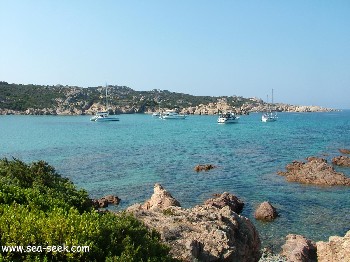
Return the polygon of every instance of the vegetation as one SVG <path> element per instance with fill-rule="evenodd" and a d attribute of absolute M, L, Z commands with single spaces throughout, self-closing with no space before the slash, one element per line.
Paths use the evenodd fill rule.
<path fill-rule="evenodd" d="M 93 103 L 99 103 L 104 104 L 105 94 L 105 87 L 93 87 L 83 88 L 59 85 L 53 86 L 30 85 L 12 84 L 5 82 L 0 82 L 0 109 L 4 109 L 18 111 L 24 111 L 28 109 L 42 109 L 46 108 L 55 109 L 59 108 L 64 109 L 70 109 L 75 108 L 83 111 L 89 109 Z M 199 96 L 195 96 L 187 94 L 171 92 L 167 90 L 137 91 L 125 86 L 115 86 L 109 85 L 108 90 L 109 102 L 111 106 L 118 107 L 127 107 L 134 108 L 136 112 L 142 113 L 149 109 L 156 110 L 160 107 L 165 108 L 180 108 L 194 107 L 203 104 L 215 103 L 220 99 L 224 98 L 229 105 L 239 107 L 245 103 L 251 103 L 249 99 L 233 96 L 225 97 Z"/>
<path fill-rule="evenodd" d="M 174 261 L 168 256 L 169 248 L 160 243 L 158 234 L 154 231 L 148 231 L 146 227 L 132 216 L 125 213 L 121 213 L 117 215 L 110 213 L 100 213 L 93 210 L 91 201 L 86 191 L 77 189 L 72 182 L 56 173 L 53 167 L 42 161 L 27 164 L 17 159 L 12 160 L 2 159 L 0 163 L 0 240 L 1 246 L 22 246 L 25 251 L 29 247 L 37 247 L 37 250 L 30 249 L 31 252 L 8 251 L 0 250 L 0 261 Z M 77 246 L 84 247 L 89 247 L 89 251 L 71 252 L 65 251 Z M 63 247 L 63 252 L 54 251 L 54 247 Z"/>

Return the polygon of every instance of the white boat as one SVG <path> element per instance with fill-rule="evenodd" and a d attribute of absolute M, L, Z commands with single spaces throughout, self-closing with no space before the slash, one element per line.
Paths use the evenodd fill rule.
<path fill-rule="evenodd" d="M 163 113 L 161 113 L 159 118 L 166 120 L 167 119 L 185 119 L 187 116 L 188 115 L 180 114 L 175 110 L 167 110 Z"/>
<path fill-rule="evenodd" d="M 224 113 L 220 113 L 217 121 L 219 123 L 237 123 L 239 119 L 239 115 L 238 117 L 235 113 L 230 112 L 226 112 Z"/>
<path fill-rule="evenodd" d="M 151 115 L 154 117 L 160 117 L 161 113 L 159 112 L 155 112 Z"/>
<path fill-rule="evenodd" d="M 268 97 L 267 95 L 267 100 L 268 106 L 267 111 L 264 113 L 263 114 L 261 120 L 263 122 L 273 122 L 277 120 L 278 119 L 277 114 L 276 112 L 272 110 L 269 103 L 268 102 Z M 272 90 L 272 105 L 273 103 L 273 88 Z"/>
<path fill-rule="evenodd" d="M 262 117 L 261 121 L 264 122 L 273 122 L 277 120 L 278 118 L 276 113 L 271 112 L 267 112 L 263 114 Z"/>
<path fill-rule="evenodd" d="M 106 86 L 106 105 L 107 111 L 99 112 L 97 112 L 94 116 L 89 119 L 92 121 L 100 122 L 115 121 L 119 121 L 119 118 L 112 116 L 109 115 L 108 108 L 108 99 L 107 88 L 107 84 Z"/>
<path fill-rule="evenodd" d="M 109 113 L 106 111 L 102 112 L 98 112 L 89 120 L 98 122 L 111 121 L 119 121 L 119 118 L 113 117 L 114 116 L 109 116 Z"/>

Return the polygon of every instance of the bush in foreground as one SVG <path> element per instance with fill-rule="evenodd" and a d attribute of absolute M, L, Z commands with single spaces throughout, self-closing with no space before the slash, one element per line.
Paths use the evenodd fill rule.
<path fill-rule="evenodd" d="M 12 252 L 1 250 L 0 261 L 173 261 L 168 254 L 169 248 L 160 243 L 158 234 L 154 231 L 150 232 L 143 224 L 130 215 L 123 213 L 116 215 L 109 213 L 100 214 L 93 210 L 86 191 L 77 189 L 69 180 L 58 175 L 53 167 L 42 161 L 28 164 L 15 159 L 11 161 L 4 159 L 0 161 L 0 246 L 21 246 L 25 249 L 29 246 L 39 247 L 38 252 Z M 69 251 L 72 246 L 85 246 L 89 248 L 89 253 L 86 249 L 79 252 L 53 252 L 42 248 L 52 248 L 56 246 L 66 247 Z"/>

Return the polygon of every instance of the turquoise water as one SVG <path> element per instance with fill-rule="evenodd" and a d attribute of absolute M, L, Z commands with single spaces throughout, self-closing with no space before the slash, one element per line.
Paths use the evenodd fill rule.
<path fill-rule="evenodd" d="M 107 194 L 117 194 L 122 200 L 119 210 L 137 202 L 144 202 L 152 194 L 154 182 L 161 183 L 186 208 L 202 202 L 213 194 L 227 191 L 237 195 L 245 202 L 244 215 L 250 218 L 257 227 L 264 245 L 279 246 L 283 241 L 285 236 L 290 233 L 301 234 L 315 241 L 328 239 L 329 235 L 344 235 L 350 228 L 350 187 L 323 188 L 289 183 L 275 173 L 279 170 L 284 170 L 285 165 L 295 159 L 302 160 L 311 155 L 323 156 L 330 160 L 334 156 L 339 155 L 338 148 L 350 148 L 350 111 L 327 113 L 280 113 L 278 122 L 264 123 L 260 121 L 261 114 L 242 115 L 239 123 L 230 125 L 217 125 L 215 116 L 190 116 L 187 120 L 164 121 L 148 115 L 119 115 L 120 122 L 98 123 L 89 121 L 89 116 L 0 116 L 0 157 L 15 157 L 27 162 L 42 159 L 54 166 L 60 174 L 68 177 L 81 188 L 85 188 L 92 197 L 100 197 Z M 255 207 L 261 202 L 267 200 L 273 202 L 281 216 L 272 223 L 263 223 L 255 221 L 253 214 Z M 210 163 L 218 167 L 208 172 L 196 173 L 193 169 L 196 165 Z M 340 170 L 350 176 L 350 169 L 344 168 Z"/>

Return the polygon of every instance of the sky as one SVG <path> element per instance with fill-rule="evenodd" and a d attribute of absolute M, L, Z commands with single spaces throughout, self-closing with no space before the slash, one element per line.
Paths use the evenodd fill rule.
<path fill-rule="evenodd" d="M 200 0 L 147 0 L 142 1 L 128 0 L 61 0 L 57 1 L 37 0 L 0 0 L 0 81 L 22 84 L 54 85 L 58 84 L 85 87 L 109 84 L 127 86 L 137 91 L 159 89 L 196 95 L 257 97 L 264 99 L 274 90 L 274 102 L 287 103 L 297 105 L 316 105 L 341 109 L 350 108 L 350 0 L 222 0 L 214 1 Z"/>

